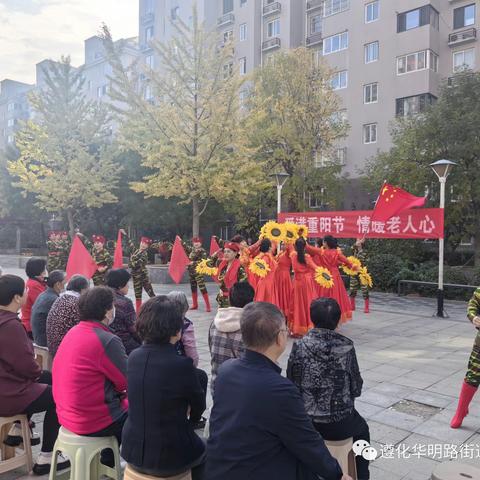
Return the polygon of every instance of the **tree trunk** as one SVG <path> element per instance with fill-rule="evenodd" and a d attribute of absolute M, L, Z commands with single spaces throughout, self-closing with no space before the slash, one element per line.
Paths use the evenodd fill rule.
<path fill-rule="evenodd" d="M 200 230 L 200 215 L 199 203 L 198 199 L 194 198 L 192 201 L 192 237 L 199 236 Z"/>
<path fill-rule="evenodd" d="M 67 215 L 69 227 L 69 231 L 71 239 L 73 240 L 75 236 L 75 228 L 74 224 L 73 213 L 71 209 L 68 209 L 67 211 Z"/>

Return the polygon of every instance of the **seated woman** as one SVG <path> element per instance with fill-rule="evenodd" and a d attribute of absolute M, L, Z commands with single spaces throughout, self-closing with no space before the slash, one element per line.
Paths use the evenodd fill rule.
<path fill-rule="evenodd" d="M 40 294 L 44 292 L 47 288 L 45 280 L 47 276 L 46 266 L 47 264 L 46 260 L 42 258 L 32 257 L 26 263 L 25 271 L 28 278 L 26 285 L 26 300 L 21 309 L 21 320 L 26 330 L 29 337 L 33 339 L 31 323 L 31 313 L 33 305 Z"/>
<path fill-rule="evenodd" d="M 370 441 L 369 426 L 356 410 L 354 404 L 355 398 L 361 395 L 363 381 L 360 374 L 353 341 L 335 331 L 340 321 L 341 311 L 336 300 L 329 298 L 319 298 L 311 303 L 310 313 L 314 328 L 302 339 L 293 345 L 288 364 L 287 375 L 297 386 L 302 394 L 307 412 L 312 419 L 316 429 L 325 440 L 338 441 L 353 437 L 353 441 L 361 440 Z M 361 455 L 356 457 L 358 476 L 359 480 L 369 480 L 369 464 Z"/>
<path fill-rule="evenodd" d="M 125 269 L 113 269 L 108 272 L 106 276 L 106 285 L 112 289 L 114 296 L 115 315 L 113 323 L 110 326 L 110 330 L 116 334 L 121 339 L 126 351 L 127 355 L 141 344 L 141 342 L 135 330 L 136 314 L 133 302 L 126 296 L 129 289 L 129 283 L 131 276 L 129 272 Z"/>
<path fill-rule="evenodd" d="M 58 434 L 59 426 L 54 400 L 52 395 L 51 376 L 49 372 L 42 372 L 35 359 L 33 345 L 18 317 L 18 312 L 26 301 L 25 282 L 19 277 L 12 275 L 2 275 L 0 279 L 0 416 L 12 416 L 25 413 L 29 418 L 36 413 L 45 412 L 43 423 L 43 439 L 40 453 L 33 468 L 33 472 L 38 475 L 48 474 L 50 470 L 53 448 Z M 61 455 L 58 460 L 58 469 L 63 469 L 69 467 L 69 462 Z"/>
<path fill-rule="evenodd" d="M 108 287 L 94 287 L 80 296 L 79 303 L 80 323 L 69 330 L 60 345 L 53 363 L 53 393 L 57 407 L 60 424 L 68 430 L 76 434 L 96 437 L 115 436 L 120 443 L 123 426 L 127 416 L 128 404 L 126 396 L 127 384 L 126 378 L 127 356 L 121 340 L 109 330 L 108 325 L 112 323 L 114 318 L 113 293 Z M 102 451 L 102 462 L 109 466 L 114 466 L 113 451 Z"/>
<path fill-rule="evenodd" d="M 205 455 L 205 447 L 201 439 L 194 433 L 194 426 L 200 419 L 206 407 L 205 394 L 198 380 L 196 370 L 191 359 L 177 354 L 175 344 L 179 341 L 184 322 L 178 306 L 167 296 L 156 296 L 143 305 L 137 321 L 137 330 L 144 344 L 133 351 L 128 360 L 128 385 L 129 415 L 123 431 L 122 456 L 134 469 L 144 474 L 166 477 L 173 476 L 192 470 L 193 480 L 202 478 Z"/>

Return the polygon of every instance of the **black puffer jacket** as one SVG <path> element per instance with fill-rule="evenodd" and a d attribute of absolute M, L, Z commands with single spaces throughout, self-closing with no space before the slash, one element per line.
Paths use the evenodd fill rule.
<path fill-rule="evenodd" d="M 297 386 L 302 394 L 307 412 L 314 422 L 323 423 L 337 422 L 351 414 L 354 409 L 354 399 L 360 396 L 363 383 L 360 373 L 354 346 L 352 340 L 334 331 L 323 329 L 312 329 L 305 337 L 294 344 L 288 363 L 287 375 Z"/>

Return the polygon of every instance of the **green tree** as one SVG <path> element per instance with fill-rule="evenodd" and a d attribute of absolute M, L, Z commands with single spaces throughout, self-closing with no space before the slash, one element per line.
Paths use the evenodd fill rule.
<path fill-rule="evenodd" d="M 333 72 L 323 60 L 315 61 L 311 52 L 305 48 L 300 48 L 276 53 L 268 63 L 256 71 L 253 88 L 248 103 L 249 111 L 248 130 L 255 152 L 255 158 L 267 166 L 269 172 L 283 170 L 291 176 L 285 188 L 285 195 L 289 200 L 291 208 L 304 210 L 307 206 L 308 193 L 318 194 L 322 186 L 326 195 L 323 202 L 333 204 L 337 199 L 337 194 L 341 192 L 340 183 L 341 164 L 334 156 L 339 141 L 347 134 L 348 126 L 341 113 L 339 97 L 333 92 L 330 84 Z M 328 159 L 322 168 L 315 168 L 315 159 Z"/>
<path fill-rule="evenodd" d="M 155 42 L 150 43 L 159 69 L 152 70 L 144 65 L 141 78 L 138 74 L 138 64 L 127 70 L 122 65 L 119 52 L 115 50 L 110 34 L 105 27 L 105 38 L 114 71 L 111 94 L 122 117 L 121 141 L 124 147 L 137 152 L 142 158 L 142 165 L 149 170 L 143 180 L 132 184 L 132 188 L 148 197 L 178 198 L 180 202 L 192 206 L 192 235 L 199 235 L 200 219 L 212 199 L 224 204 L 234 201 L 244 202 L 251 191 L 259 187 L 263 179 L 261 166 L 251 157 L 241 125 L 239 94 L 243 82 L 233 64 L 233 49 L 230 43 L 219 45 L 218 32 L 209 32 L 200 24 L 194 7 L 190 26 L 178 19 L 171 23 L 175 33 L 173 40 L 166 44 Z"/>
<path fill-rule="evenodd" d="M 382 153 L 368 163 L 365 173 L 371 185 L 380 185 L 385 179 L 416 194 L 423 194 L 426 184 L 431 189 L 434 206 L 438 205 L 438 182 L 429 165 L 438 159 L 449 159 L 458 163 L 448 180 L 446 204 L 446 236 L 451 249 L 455 250 L 462 238 L 472 236 L 475 240 L 475 266 L 480 265 L 480 183 L 477 178 L 480 167 L 480 136 L 478 132 L 480 121 L 480 73 L 464 72 L 454 76 L 452 81 L 442 83 L 438 100 L 430 109 L 420 115 L 399 119 L 392 129 L 393 146 L 389 152 Z"/>
<path fill-rule="evenodd" d="M 73 236 L 75 215 L 81 208 L 98 208 L 105 204 L 117 202 L 117 198 L 114 193 L 117 185 L 120 166 L 114 162 L 115 148 L 110 141 L 110 118 L 105 106 L 94 102 L 88 101 L 84 93 L 84 78 L 81 70 L 71 66 L 70 57 L 62 58 L 60 62 L 50 62 L 49 67 L 44 69 L 45 87 L 37 90 L 29 99 L 35 114 L 34 118 L 26 123 L 16 137 L 16 142 L 19 153 L 18 159 L 10 161 L 7 166 L 9 173 L 18 180 L 14 185 L 22 189 L 24 195 L 33 194 L 38 208 L 50 212 L 58 212 L 67 216 L 71 233 Z"/>

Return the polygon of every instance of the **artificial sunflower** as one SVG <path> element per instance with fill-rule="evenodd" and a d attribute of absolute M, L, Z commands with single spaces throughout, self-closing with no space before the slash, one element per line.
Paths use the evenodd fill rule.
<path fill-rule="evenodd" d="M 308 228 L 304 225 L 300 225 L 297 227 L 297 231 L 298 237 L 303 237 L 306 241 L 308 237 Z"/>
<path fill-rule="evenodd" d="M 261 232 L 261 236 L 268 239 L 272 241 L 279 242 L 283 241 L 285 236 L 285 229 L 284 225 L 273 221 L 269 221 L 262 227 Z"/>
<path fill-rule="evenodd" d="M 323 267 L 317 267 L 315 271 L 315 280 L 320 286 L 328 289 L 333 287 L 334 283 L 333 278 L 331 272 L 327 269 Z"/>
<path fill-rule="evenodd" d="M 360 282 L 362 286 L 366 286 L 370 288 L 374 287 L 373 286 L 373 281 L 371 276 L 368 272 L 366 267 L 363 267 L 360 271 L 359 276 Z"/>
<path fill-rule="evenodd" d="M 249 270 L 255 275 L 261 278 L 265 278 L 268 274 L 270 271 L 270 267 L 267 263 L 266 261 L 261 258 L 257 257 L 251 262 L 249 266 Z"/>
<path fill-rule="evenodd" d="M 284 239 L 285 243 L 289 243 L 289 244 L 293 243 L 297 240 L 298 236 L 298 226 L 293 223 L 287 222 L 283 224 L 284 226 L 285 235 Z"/>
<path fill-rule="evenodd" d="M 198 264 L 196 268 L 196 272 L 201 275 L 216 276 L 218 273 L 218 269 L 215 267 L 211 267 L 209 264 L 209 260 L 206 259 L 202 259 Z"/>
<path fill-rule="evenodd" d="M 360 272 L 358 271 L 362 268 L 361 261 L 357 258 L 353 256 L 351 256 L 347 258 L 353 266 L 355 266 L 358 268 L 355 270 L 350 268 L 346 265 L 343 265 L 342 268 L 345 273 L 350 276 L 355 276 Z"/>

